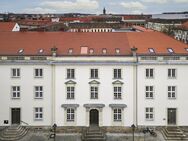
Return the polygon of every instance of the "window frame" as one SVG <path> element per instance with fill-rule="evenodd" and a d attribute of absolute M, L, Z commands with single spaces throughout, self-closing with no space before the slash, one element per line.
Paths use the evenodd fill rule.
<path fill-rule="evenodd" d="M 11 86 L 11 95 L 12 99 L 20 99 L 21 95 L 21 87 L 19 86 Z M 16 90 L 14 90 L 15 87 Z M 14 95 L 15 92 L 15 97 Z M 19 87 L 19 91 L 18 89 Z M 18 95 L 19 95 L 19 96 L 18 97 Z"/>
<path fill-rule="evenodd" d="M 67 86 L 66 87 L 66 95 L 67 93 L 66 98 L 68 100 L 75 99 L 75 86 L 71 86 L 73 85 L 69 86 L 70 85 Z"/>
<path fill-rule="evenodd" d="M 113 121 L 116 122 L 122 122 L 122 109 L 120 108 L 113 108 Z"/>
<path fill-rule="evenodd" d="M 21 76 L 21 69 L 19 68 L 11 68 L 11 77 L 14 78 L 20 78 Z M 15 74 L 17 75 L 14 75 L 14 71 L 15 69 Z"/>
<path fill-rule="evenodd" d="M 154 99 L 154 94 L 155 90 L 154 92 L 154 86 L 152 85 L 149 85 L 145 86 L 145 98 L 148 99 Z M 148 87 L 148 91 L 147 89 Z M 152 91 L 151 89 L 152 87 Z M 152 96 L 151 97 L 151 95 L 152 95 Z"/>
<path fill-rule="evenodd" d="M 177 76 L 177 69 L 173 68 L 168 68 L 167 73 L 169 79 L 175 79 Z M 174 72 L 173 73 L 173 71 L 174 71 Z"/>
<path fill-rule="evenodd" d="M 34 95 L 35 99 L 43 99 L 43 98 L 44 94 L 43 96 L 44 92 L 44 87 L 42 86 L 34 86 Z M 37 89 L 38 87 L 38 91 Z"/>
<path fill-rule="evenodd" d="M 113 71 L 113 79 L 122 79 L 122 69 L 120 68 L 114 68 Z"/>
<path fill-rule="evenodd" d="M 99 97 L 99 87 L 97 86 L 90 86 L 90 99 L 98 99 Z"/>
<path fill-rule="evenodd" d="M 113 90 L 114 98 L 115 100 L 122 99 L 122 86 L 113 86 Z"/>
<path fill-rule="evenodd" d="M 91 68 L 93 69 L 90 69 L 90 79 L 99 79 L 99 70 L 95 68 Z"/>
<path fill-rule="evenodd" d="M 154 108 L 152 107 L 146 107 L 145 110 L 145 117 L 146 121 L 154 121 Z M 151 110 L 152 108 L 152 112 Z M 147 109 L 148 109 L 148 110 L 147 111 Z M 152 117 L 151 118 L 151 116 L 152 116 Z"/>
<path fill-rule="evenodd" d="M 34 71 L 34 77 L 37 78 L 43 78 L 43 73 L 44 75 L 43 68 L 35 68 Z M 38 73 L 38 74 L 37 75 L 37 73 Z"/>
<path fill-rule="evenodd" d="M 168 99 L 176 99 L 177 97 L 177 87 L 173 85 L 174 86 L 168 86 L 167 89 L 167 95 Z M 170 91 L 169 89 L 170 87 Z M 174 91 L 173 89 L 174 87 Z M 169 97 L 169 95 L 170 95 L 170 96 Z M 174 95 L 174 96 L 173 97 L 173 95 Z"/>
<path fill-rule="evenodd" d="M 43 111 L 44 113 L 43 108 L 44 107 L 34 107 L 34 120 L 37 121 L 42 121 L 44 117 Z M 37 116 L 36 117 L 36 115 L 37 115 Z"/>
<path fill-rule="evenodd" d="M 66 122 L 74 122 L 75 120 L 75 109 L 73 108 L 67 108 L 66 111 Z M 69 111 L 69 112 L 68 113 L 68 111 Z"/>
<path fill-rule="evenodd" d="M 145 77 L 148 79 L 153 79 L 154 77 L 154 68 L 146 68 L 145 71 Z M 151 73 L 151 71 L 152 71 L 152 72 Z M 152 74 L 152 75 L 151 76 L 151 74 Z"/>
<path fill-rule="evenodd" d="M 75 79 L 75 69 L 73 68 L 69 68 L 67 69 L 66 70 L 66 78 L 69 79 Z"/>

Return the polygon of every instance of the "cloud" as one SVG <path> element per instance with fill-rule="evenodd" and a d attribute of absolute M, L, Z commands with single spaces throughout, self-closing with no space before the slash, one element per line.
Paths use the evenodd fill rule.
<path fill-rule="evenodd" d="M 188 0 L 174 0 L 175 3 L 188 3 Z"/>
<path fill-rule="evenodd" d="M 38 7 L 34 7 L 36 8 L 27 8 L 22 11 L 25 13 L 39 14 L 37 13 L 41 14 L 52 13 L 58 12 L 56 10 L 44 8 Z"/>
<path fill-rule="evenodd" d="M 143 2 L 148 3 L 152 3 L 163 4 L 168 2 L 170 0 L 140 0 Z"/>
<path fill-rule="evenodd" d="M 40 4 L 43 8 L 44 7 L 52 9 L 55 9 L 61 11 L 75 11 L 79 12 L 79 10 L 84 11 L 88 11 L 97 10 L 95 9 L 99 8 L 99 4 L 97 0 L 77 0 L 73 2 L 71 1 L 66 0 L 64 1 L 45 1 Z"/>
<path fill-rule="evenodd" d="M 121 2 L 120 5 L 123 6 L 123 7 L 128 9 L 132 11 L 138 11 L 146 9 L 146 8 L 142 3 L 138 2 Z"/>

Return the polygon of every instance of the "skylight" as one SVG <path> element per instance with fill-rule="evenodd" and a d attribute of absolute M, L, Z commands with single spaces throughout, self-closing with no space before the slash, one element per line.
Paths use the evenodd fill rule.
<path fill-rule="evenodd" d="M 167 48 L 168 52 L 170 53 L 174 53 L 173 49 L 171 48 Z"/>
<path fill-rule="evenodd" d="M 95 53 L 94 52 L 94 49 L 90 49 L 89 52 L 91 54 Z"/>
<path fill-rule="evenodd" d="M 107 49 L 105 48 L 103 48 L 102 51 L 103 54 L 106 54 L 107 53 Z"/>
<path fill-rule="evenodd" d="M 151 53 L 155 53 L 155 50 L 152 48 L 148 48 L 149 52 Z"/>
<path fill-rule="evenodd" d="M 39 49 L 39 53 L 43 53 L 45 51 L 43 49 Z"/>
<path fill-rule="evenodd" d="M 69 54 L 72 54 L 73 53 L 73 49 L 71 47 L 68 51 Z"/>
<path fill-rule="evenodd" d="M 118 54 L 120 53 L 120 49 L 118 48 L 115 49 L 117 55 Z"/>
<path fill-rule="evenodd" d="M 20 54 L 24 52 L 24 49 L 20 49 L 18 52 L 19 54 L 20 52 Z"/>
<path fill-rule="evenodd" d="M 88 52 L 88 47 L 86 45 L 85 47 L 81 47 L 81 54 L 87 54 Z"/>
<path fill-rule="evenodd" d="M 185 49 L 188 53 L 188 48 L 186 48 Z"/>

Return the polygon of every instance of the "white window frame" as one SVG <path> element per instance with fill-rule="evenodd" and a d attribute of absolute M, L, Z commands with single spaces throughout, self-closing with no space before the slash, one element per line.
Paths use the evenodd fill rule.
<path fill-rule="evenodd" d="M 99 89 L 99 87 L 97 86 L 90 86 L 90 99 L 98 99 Z"/>
<path fill-rule="evenodd" d="M 35 68 L 34 71 L 34 77 L 37 78 L 42 78 L 43 76 L 43 69 L 41 68 Z"/>
<path fill-rule="evenodd" d="M 42 99 L 43 97 L 43 95 L 44 91 L 43 86 L 34 86 L 34 89 L 35 99 Z"/>
<path fill-rule="evenodd" d="M 11 88 L 12 98 L 15 99 L 20 99 L 21 89 L 21 87 L 19 86 L 12 86 Z M 14 89 L 15 87 L 15 91 Z"/>
<path fill-rule="evenodd" d="M 145 70 L 145 74 L 146 78 L 154 78 L 154 68 L 146 68 Z M 152 73 L 152 71 L 153 71 L 153 72 Z"/>
<path fill-rule="evenodd" d="M 43 108 L 41 107 L 35 107 L 34 110 L 34 119 L 37 120 L 43 120 Z"/>
<path fill-rule="evenodd" d="M 75 69 L 72 68 L 68 68 L 66 71 L 67 80 L 68 79 L 75 79 Z"/>
<path fill-rule="evenodd" d="M 116 122 L 121 122 L 122 120 L 122 109 L 120 108 L 114 108 L 113 111 L 113 121 Z"/>
<path fill-rule="evenodd" d="M 122 99 L 122 86 L 113 86 L 114 95 L 114 99 Z"/>
<path fill-rule="evenodd" d="M 72 86 L 67 85 L 69 86 L 66 87 L 67 99 L 75 99 L 75 86 L 70 85 Z"/>
<path fill-rule="evenodd" d="M 152 107 L 146 107 L 145 110 L 145 119 L 148 121 L 153 121 L 154 119 L 154 108 Z"/>
<path fill-rule="evenodd" d="M 122 79 L 122 69 L 120 68 L 116 68 L 114 69 L 113 70 L 113 78 L 116 79 Z"/>
<path fill-rule="evenodd" d="M 145 98 L 148 99 L 153 99 L 154 97 L 154 86 L 145 86 Z"/>
<path fill-rule="evenodd" d="M 168 99 L 176 99 L 176 95 L 178 95 L 176 93 L 177 89 L 176 91 L 177 87 L 175 86 L 168 86 L 167 89 L 168 93 L 167 91 Z M 169 89 L 170 87 L 170 91 Z M 174 87 L 174 91 L 173 89 Z"/>
<path fill-rule="evenodd" d="M 21 72 L 20 68 L 12 68 L 11 71 L 11 77 L 14 78 L 20 78 Z M 14 73 L 14 71 L 15 71 L 15 72 Z"/>
<path fill-rule="evenodd" d="M 99 77 L 99 73 L 98 69 L 94 68 L 96 69 L 90 69 L 90 78 L 93 79 L 98 79 Z"/>
<path fill-rule="evenodd" d="M 168 71 L 168 78 L 172 78 L 170 79 L 175 78 L 176 78 L 176 74 L 177 70 L 174 68 L 169 68 Z"/>
<path fill-rule="evenodd" d="M 67 108 L 66 111 L 66 121 L 69 122 L 74 122 L 75 120 L 75 109 L 73 108 Z"/>

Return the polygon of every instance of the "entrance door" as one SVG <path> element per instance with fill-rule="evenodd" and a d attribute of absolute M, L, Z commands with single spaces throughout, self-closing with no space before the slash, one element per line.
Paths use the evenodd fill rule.
<path fill-rule="evenodd" d="M 168 125 L 176 125 L 176 108 L 168 108 Z"/>
<path fill-rule="evenodd" d="M 90 125 L 99 125 L 99 114 L 98 110 L 94 109 L 93 109 L 91 110 L 90 111 Z"/>
<path fill-rule="evenodd" d="M 20 124 L 20 108 L 12 108 L 11 110 L 12 124 Z"/>

